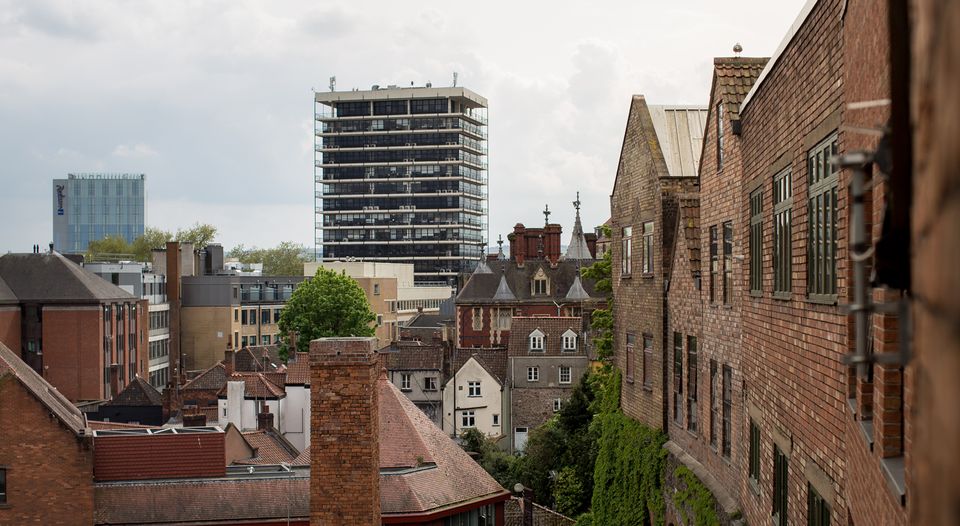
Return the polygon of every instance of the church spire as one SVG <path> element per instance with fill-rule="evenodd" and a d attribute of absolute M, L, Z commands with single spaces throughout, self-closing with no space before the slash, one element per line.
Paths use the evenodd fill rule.
<path fill-rule="evenodd" d="M 576 200 L 572 203 L 576 211 L 574 228 L 572 234 L 571 240 L 567 248 L 564 258 L 568 260 L 574 260 L 578 261 L 585 260 L 593 260 L 592 256 L 585 238 L 581 222 L 580 213 L 581 202 L 579 198 L 579 192 L 576 193 Z"/>

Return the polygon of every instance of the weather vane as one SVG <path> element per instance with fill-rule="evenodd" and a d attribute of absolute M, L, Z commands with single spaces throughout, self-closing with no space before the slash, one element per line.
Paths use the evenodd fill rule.
<path fill-rule="evenodd" d="M 576 199 L 573 203 L 574 207 L 578 213 L 580 208 L 581 203 L 579 197 L 579 192 L 580 191 L 576 192 Z"/>
<path fill-rule="evenodd" d="M 549 224 L 549 217 L 551 213 L 549 210 L 549 206 L 545 204 L 545 208 L 543 212 L 543 213 L 545 217 L 545 224 Z"/>

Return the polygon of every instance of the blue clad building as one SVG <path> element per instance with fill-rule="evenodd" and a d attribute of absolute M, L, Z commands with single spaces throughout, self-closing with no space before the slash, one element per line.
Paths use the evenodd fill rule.
<path fill-rule="evenodd" d="M 145 212 L 145 174 L 80 173 L 68 175 L 66 179 L 54 179 L 52 189 L 53 243 L 56 250 L 62 253 L 82 253 L 86 251 L 89 243 L 110 236 L 120 236 L 131 243 L 144 232 Z"/>

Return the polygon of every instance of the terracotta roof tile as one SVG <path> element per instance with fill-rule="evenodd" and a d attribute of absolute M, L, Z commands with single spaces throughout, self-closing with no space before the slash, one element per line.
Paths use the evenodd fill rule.
<path fill-rule="evenodd" d="M 309 386 L 311 376 L 310 372 L 309 353 L 297 353 L 297 361 L 286 364 L 286 385 L 300 385 Z"/>
<path fill-rule="evenodd" d="M 442 370 L 443 366 L 444 350 L 442 345 L 430 344 L 420 344 L 420 342 L 395 342 L 385 353 L 388 370 Z"/>
<path fill-rule="evenodd" d="M 255 449 L 256 455 L 253 459 L 239 460 L 234 464 L 253 465 L 274 465 L 284 463 L 290 464 L 300 453 L 286 440 L 273 431 L 257 430 L 241 433 L 248 444 Z"/>
<path fill-rule="evenodd" d="M 526 356 L 530 354 L 528 340 L 529 334 L 538 328 L 545 336 L 544 352 L 536 355 L 559 356 L 574 356 L 586 354 L 586 343 L 581 336 L 583 328 L 583 320 L 579 317 L 514 317 L 511 322 L 511 327 L 508 354 L 512 356 Z M 572 329 L 578 336 L 577 347 L 576 351 L 562 351 L 562 335 Z"/>
<path fill-rule="evenodd" d="M 507 348 L 484 349 L 472 348 L 459 348 L 454 351 L 452 363 L 452 373 L 456 374 L 470 358 L 473 358 L 493 376 L 497 380 L 503 385 L 506 377 L 508 357 L 508 352 Z"/>
<path fill-rule="evenodd" d="M 725 110 L 731 120 L 739 120 L 739 107 L 749 91 L 756 81 L 767 62 L 769 58 L 741 57 L 719 57 L 714 59 L 715 84 L 722 95 Z M 712 104 L 716 105 L 716 101 Z"/>
<path fill-rule="evenodd" d="M 239 372 L 235 372 L 229 377 L 229 381 L 239 381 L 241 380 L 245 382 L 245 398 L 252 398 L 265 399 L 269 398 L 276 399 L 282 398 L 286 396 L 285 391 L 266 378 L 265 373 Z M 227 381 L 218 392 L 218 397 L 227 397 Z"/>
<path fill-rule="evenodd" d="M 226 379 L 226 370 L 223 364 L 218 362 L 201 373 L 183 385 L 182 390 L 205 390 L 214 389 L 219 390 L 225 385 Z"/>
<path fill-rule="evenodd" d="M 162 406 L 162 395 L 157 390 L 141 377 L 136 376 L 127 386 L 105 405 L 136 406 Z"/>

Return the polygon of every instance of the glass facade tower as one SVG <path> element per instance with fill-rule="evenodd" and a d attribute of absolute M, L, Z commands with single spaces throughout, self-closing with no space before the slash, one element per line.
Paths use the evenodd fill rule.
<path fill-rule="evenodd" d="M 315 92 L 315 220 L 317 260 L 328 261 L 351 259 L 414 264 L 414 278 L 418 283 L 439 282 L 455 285 L 457 274 L 472 271 L 483 252 L 487 239 L 487 164 L 486 99 L 464 88 L 399 87 L 375 88 L 368 91 Z"/>
<path fill-rule="evenodd" d="M 61 253 L 85 253 L 90 242 L 110 236 L 120 236 L 130 243 L 144 233 L 145 211 L 145 176 L 141 174 L 68 174 L 67 179 L 53 179 L 52 198 L 53 238 L 54 248 Z"/>

